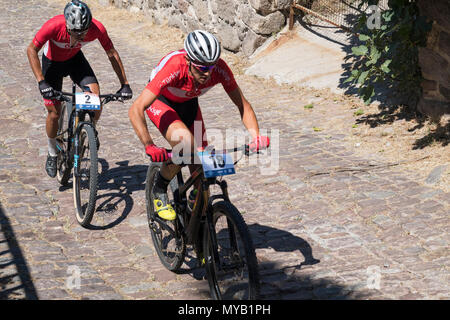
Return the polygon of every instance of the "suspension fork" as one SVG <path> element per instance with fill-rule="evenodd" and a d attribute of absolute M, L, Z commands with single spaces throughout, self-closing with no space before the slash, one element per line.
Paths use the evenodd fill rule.
<path fill-rule="evenodd" d="M 75 119 L 75 123 L 74 144 L 74 170 L 75 176 L 79 177 L 78 176 L 79 174 L 79 170 L 80 158 L 79 160 L 80 155 L 81 147 L 79 143 L 80 134 L 81 130 L 84 126 L 91 126 L 94 130 L 95 133 L 95 129 L 93 126 L 92 122 L 88 121 L 83 121 L 85 114 L 82 112 L 74 111 L 76 112 Z M 88 138 L 87 136 L 86 139 Z"/>
<path fill-rule="evenodd" d="M 234 226 L 233 226 L 231 221 L 227 218 L 227 223 L 231 247 L 232 245 L 233 252 L 237 252 L 238 248 L 237 247 L 237 241 Z M 230 202 L 227 186 L 227 184 L 225 180 L 221 180 L 223 181 L 217 182 L 217 183 L 220 187 L 222 191 L 224 198 L 225 201 Z"/>
<path fill-rule="evenodd" d="M 216 179 L 215 183 L 219 185 L 222 190 L 223 196 L 216 196 L 208 197 L 207 205 L 206 210 L 206 230 L 208 233 L 209 238 L 211 243 L 212 253 L 213 258 L 216 263 L 220 262 L 218 250 L 218 244 L 215 230 L 213 212 L 213 208 L 212 204 L 215 199 L 220 198 L 228 199 L 227 187 L 225 181 L 218 182 Z M 209 255 L 206 251 L 204 255 Z M 209 192 L 209 187 L 208 190 Z"/>
<path fill-rule="evenodd" d="M 75 110 L 74 130 L 74 174 L 77 178 L 79 175 L 79 155 L 80 151 L 79 140 L 79 125 L 78 127 L 79 121 L 79 112 Z"/>

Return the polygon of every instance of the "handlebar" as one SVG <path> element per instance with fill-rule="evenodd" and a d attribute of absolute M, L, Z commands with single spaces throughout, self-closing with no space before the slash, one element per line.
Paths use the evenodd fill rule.
<path fill-rule="evenodd" d="M 251 151 L 248 144 L 244 144 L 243 146 L 220 150 L 217 150 L 212 147 L 207 147 L 203 150 L 201 151 L 208 151 L 212 153 L 213 154 L 217 153 L 222 154 L 236 152 L 242 151 L 247 157 L 253 154 L 258 154 L 261 152 L 259 151 L 255 152 Z M 168 164 L 172 163 L 173 153 L 171 149 L 166 149 L 168 153 Z M 237 164 L 242 157 L 241 158 L 234 162 L 234 164 Z"/>
<path fill-rule="evenodd" d="M 103 99 L 101 102 L 102 105 L 106 104 L 112 101 L 116 101 L 123 102 L 123 97 L 119 94 L 101 94 L 98 98 Z M 54 99 L 61 101 L 65 101 L 69 102 L 72 100 L 68 97 L 74 97 L 74 94 L 68 92 L 58 91 L 54 90 L 55 95 Z"/>

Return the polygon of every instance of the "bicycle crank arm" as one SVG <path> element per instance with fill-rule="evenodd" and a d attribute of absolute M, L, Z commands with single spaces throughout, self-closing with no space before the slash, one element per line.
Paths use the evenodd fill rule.
<path fill-rule="evenodd" d="M 161 227 L 162 227 L 172 235 L 170 236 L 174 236 L 176 235 L 174 230 L 168 226 L 166 220 L 162 219 L 157 216 L 155 216 L 153 217 L 154 221 L 155 221 L 159 223 Z"/>

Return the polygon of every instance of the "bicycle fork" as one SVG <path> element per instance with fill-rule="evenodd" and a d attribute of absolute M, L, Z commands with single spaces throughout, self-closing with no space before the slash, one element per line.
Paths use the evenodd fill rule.
<path fill-rule="evenodd" d="M 82 150 L 80 144 L 80 133 L 83 127 L 85 126 L 89 126 L 93 127 L 92 122 L 88 121 L 80 121 L 80 116 L 78 112 L 77 112 L 75 116 L 74 126 L 76 129 L 74 135 L 74 175 L 77 177 L 81 176 L 80 175 L 80 156 Z M 92 118 L 93 118 L 91 114 L 89 114 L 92 120 Z M 88 139 L 87 135 L 84 139 Z M 95 133 L 95 129 L 94 127 L 94 131 Z"/>
<path fill-rule="evenodd" d="M 219 258 L 218 245 L 215 229 L 214 223 L 213 210 L 213 201 L 219 198 L 226 200 L 224 201 L 229 201 L 227 186 L 226 180 L 219 181 L 215 180 L 215 183 L 219 185 L 222 191 L 222 195 L 216 195 L 209 197 L 206 213 L 206 230 L 208 233 L 208 237 L 211 242 L 212 256 L 208 253 L 205 253 L 205 258 L 209 259 L 213 258 L 216 263 L 220 262 Z M 230 232 L 234 234 L 234 229 L 228 225 Z M 235 245 L 233 243 L 233 249 L 235 249 Z"/>
<path fill-rule="evenodd" d="M 217 264 L 220 264 L 218 248 L 218 244 L 215 230 L 213 212 L 213 201 L 221 197 L 224 201 L 231 202 L 228 195 L 227 184 L 225 180 L 219 181 L 216 180 L 215 183 L 219 185 L 222 191 L 222 195 L 215 195 L 210 197 L 208 203 L 208 208 L 206 214 L 206 219 L 208 235 L 211 242 L 212 253 L 213 255 L 212 257 Z M 236 234 L 234 226 L 231 221 L 227 217 L 227 225 L 229 236 L 231 249 L 233 253 L 239 252 L 237 241 Z M 211 256 L 208 255 L 207 258 L 211 260 Z"/>

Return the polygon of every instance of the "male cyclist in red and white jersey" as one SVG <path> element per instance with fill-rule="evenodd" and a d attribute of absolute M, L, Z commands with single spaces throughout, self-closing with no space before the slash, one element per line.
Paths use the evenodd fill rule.
<path fill-rule="evenodd" d="M 198 97 L 220 82 L 233 103 L 238 107 L 243 123 L 253 138 L 250 147 L 253 152 L 269 146 L 269 138 L 265 136 L 260 136 L 258 122 L 251 104 L 247 101 L 235 80 L 232 72 L 224 60 L 220 59 L 221 50 L 219 41 L 210 33 L 202 30 L 195 30 L 186 37 L 183 50 L 174 51 L 165 56 L 153 71 L 149 82 L 141 94 L 129 109 L 129 117 L 136 133 L 152 161 L 162 162 L 168 159 L 167 150 L 154 144 L 147 127 L 145 116 L 145 111 L 150 119 L 173 148 L 180 143 L 187 145 L 183 146 L 183 150 L 189 150 L 193 154 L 195 150 L 194 144 L 198 147 L 206 147 L 205 128 L 198 102 Z M 155 210 L 160 217 L 167 220 L 174 220 L 176 216 L 174 209 L 168 202 L 167 187 L 170 181 L 179 170 L 179 166 L 168 165 L 164 164 L 152 189 L 152 196 Z M 194 132 L 194 122 L 201 123 L 201 134 Z M 199 141 L 194 141 L 197 136 Z"/>
<path fill-rule="evenodd" d="M 56 177 L 56 161 L 57 157 L 56 142 L 56 136 L 58 128 L 58 121 L 61 109 L 60 101 L 53 99 L 55 95 L 54 91 L 61 91 L 64 76 L 68 76 L 84 90 L 100 95 L 100 91 L 97 79 L 91 67 L 81 51 L 81 47 L 97 39 L 99 40 L 108 57 L 115 72 L 121 84 L 121 88 L 117 92 L 125 99 L 131 99 L 132 91 L 128 83 L 122 62 L 110 39 L 104 26 L 97 20 L 93 19 L 89 8 L 83 1 L 73 0 L 65 6 L 64 15 L 57 15 L 46 22 L 37 33 L 27 49 L 27 55 L 33 72 L 38 82 L 40 91 L 44 99 L 44 103 L 48 113 L 46 121 L 46 131 L 48 138 L 48 154 L 46 164 L 47 174 L 51 177 Z M 38 53 L 45 44 L 44 51 L 42 58 L 42 68 L 39 60 Z M 97 122 L 100 116 L 101 111 L 96 111 L 94 121 Z"/>

